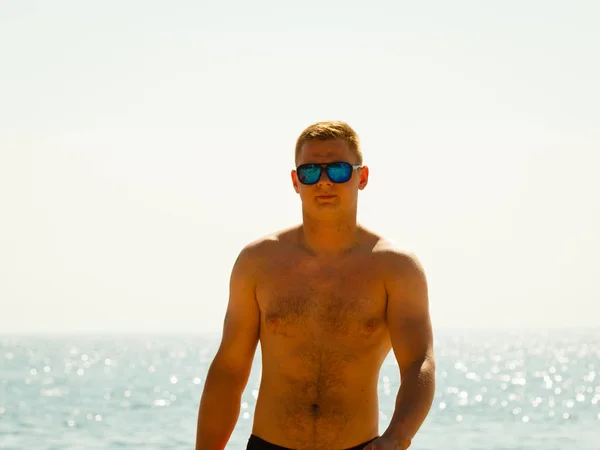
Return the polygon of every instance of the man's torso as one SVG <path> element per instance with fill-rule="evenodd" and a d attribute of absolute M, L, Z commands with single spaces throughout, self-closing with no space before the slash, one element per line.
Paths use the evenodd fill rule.
<path fill-rule="evenodd" d="M 391 347 L 386 321 L 386 294 L 384 278 L 385 269 L 377 237 L 363 232 L 362 242 L 346 255 L 335 258 L 319 258 L 311 255 L 296 244 L 288 233 L 265 245 L 257 272 L 256 296 L 260 311 L 260 340 L 262 356 L 262 378 L 255 414 L 253 432 L 266 440 L 291 448 L 347 448 L 374 437 L 378 433 L 379 410 L 377 398 L 377 385 L 380 367 Z"/>

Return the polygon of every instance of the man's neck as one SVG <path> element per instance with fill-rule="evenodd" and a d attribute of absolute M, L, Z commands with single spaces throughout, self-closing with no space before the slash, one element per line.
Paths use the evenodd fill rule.
<path fill-rule="evenodd" d="M 351 249 L 356 244 L 359 227 L 355 217 L 349 218 L 348 217 L 322 220 L 317 220 L 304 216 L 303 219 L 303 224 L 300 229 L 300 243 L 312 253 L 318 256 L 333 255 L 345 252 Z"/>

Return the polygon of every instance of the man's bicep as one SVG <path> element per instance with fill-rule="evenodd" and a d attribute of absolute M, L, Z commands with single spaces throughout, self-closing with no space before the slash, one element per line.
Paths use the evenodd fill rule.
<path fill-rule="evenodd" d="M 244 248 L 237 259 L 231 273 L 229 285 L 229 297 L 224 319 L 221 344 L 217 355 L 220 362 L 238 370 L 246 370 L 251 363 L 255 353 L 259 337 L 260 321 L 260 314 L 256 298 L 256 268 L 253 253 Z"/>
<path fill-rule="evenodd" d="M 433 336 L 430 316 L 427 281 L 423 268 L 415 255 L 395 254 L 391 266 L 390 277 L 386 286 L 388 297 L 387 312 L 388 324 L 393 350 L 401 370 L 407 368 L 428 358 L 433 358 Z"/>

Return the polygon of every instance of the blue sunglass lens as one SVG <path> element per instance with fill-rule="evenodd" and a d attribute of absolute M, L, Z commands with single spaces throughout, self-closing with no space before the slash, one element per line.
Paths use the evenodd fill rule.
<path fill-rule="evenodd" d="M 351 175 L 352 168 L 350 164 L 344 163 L 337 163 L 327 166 L 327 173 L 332 182 L 338 183 L 345 182 L 350 179 Z"/>
<path fill-rule="evenodd" d="M 310 164 L 312 165 L 307 165 L 299 167 L 297 171 L 299 179 L 300 179 L 301 183 L 306 184 L 312 184 L 316 183 L 319 179 L 321 174 L 322 168 L 319 166 Z"/>

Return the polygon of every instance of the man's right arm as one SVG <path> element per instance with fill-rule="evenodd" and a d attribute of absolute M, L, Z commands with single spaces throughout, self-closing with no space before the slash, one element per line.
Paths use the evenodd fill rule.
<path fill-rule="evenodd" d="M 221 343 L 208 371 L 199 408 L 196 441 L 196 450 L 224 450 L 237 422 L 240 410 L 241 397 L 247 383 L 259 338 L 260 322 L 260 314 L 255 294 L 256 282 L 256 248 L 246 247 L 239 255 L 231 272 L 229 300 L 225 316 Z"/>

